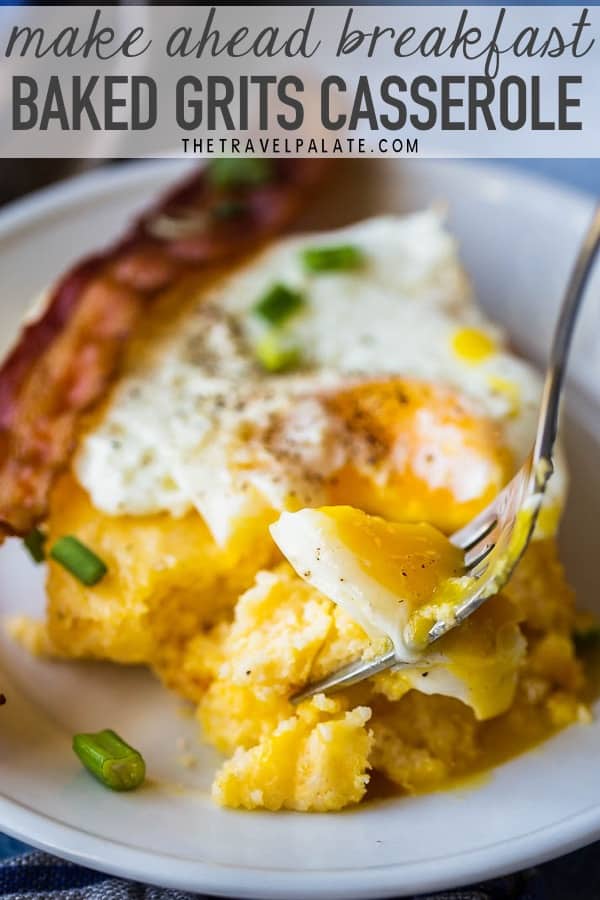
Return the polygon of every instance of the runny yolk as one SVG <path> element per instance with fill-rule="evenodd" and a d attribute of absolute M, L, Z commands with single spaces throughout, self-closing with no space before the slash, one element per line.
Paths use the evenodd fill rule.
<path fill-rule="evenodd" d="M 394 378 L 356 384 L 328 396 L 325 401 L 329 413 L 343 423 L 346 461 L 325 484 L 327 503 L 351 505 L 393 521 L 429 522 L 448 534 L 463 526 L 492 500 L 512 475 L 513 460 L 497 424 L 475 412 L 457 392 L 449 388 L 415 380 Z"/>
<path fill-rule="evenodd" d="M 437 529 L 426 523 L 414 524 L 394 523 L 347 506 L 325 507 L 320 510 L 334 526 L 337 539 L 350 551 L 361 569 L 370 577 L 407 604 L 407 613 L 416 612 L 422 605 L 435 603 L 437 596 L 447 598 L 446 588 L 449 580 L 461 577 L 464 571 L 463 552 L 457 548 Z"/>

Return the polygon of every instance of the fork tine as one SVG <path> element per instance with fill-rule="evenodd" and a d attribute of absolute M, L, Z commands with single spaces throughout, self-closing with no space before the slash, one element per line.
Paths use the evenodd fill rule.
<path fill-rule="evenodd" d="M 486 508 L 478 517 L 469 523 L 462 529 L 451 535 L 450 539 L 453 544 L 461 549 L 468 551 L 486 537 L 496 526 L 499 521 L 494 509 Z"/>
<path fill-rule="evenodd" d="M 465 555 L 464 559 L 465 567 L 469 570 L 473 569 L 481 563 L 490 553 L 495 548 L 495 543 L 489 542 L 482 545 L 480 544 L 474 545 Z"/>
<path fill-rule="evenodd" d="M 317 693 L 324 692 L 334 693 L 397 665 L 396 653 L 392 650 L 385 654 L 369 660 L 361 659 L 344 667 L 316 682 L 312 682 L 304 689 L 291 697 L 291 702 L 295 705 Z"/>

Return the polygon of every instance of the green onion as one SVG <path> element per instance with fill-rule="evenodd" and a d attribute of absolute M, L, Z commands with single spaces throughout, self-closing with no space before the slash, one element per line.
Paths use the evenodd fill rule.
<path fill-rule="evenodd" d="M 273 176 L 273 167 L 270 160 L 261 158 L 243 158 L 236 157 L 214 159 L 209 163 L 207 171 L 209 180 L 217 188 L 228 188 L 238 186 L 256 186 L 269 182 Z"/>
<path fill-rule="evenodd" d="M 40 563 L 44 561 L 45 557 L 44 547 L 46 540 L 46 536 L 39 528 L 33 528 L 23 539 L 23 543 L 28 552 L 35 563 Z"/>
<path fill-rule="evenodd" d="M 308 247 L 302 253 L 302 261 L 306 271 L 315 272 L 354 270 L 362 266 L 364 262 L 364 255 L 360 248 L 353 245 L 336 245 L 338 246 Z"/>
<path fill-rule="evenodd" d="M 280 325 L 304 305 L 304 299 L 301 293 L 288 287 L 281 283 L 275 283 L 258 301 L 253 308 L 253 313 L 259 316 L 271 325 Z"/>
<path fill-rule="evenodd" d="M 275 331 L 270 331 L 260 340 L 255 349 L 256 356 L 261 365 L 267 372 L 276 373 L 287 371 L 294 368 L 300 363 L 301 355 L 298 346 L 285 340 L 282 335 Z"/>
<path fill-rule="evenodd" d="M 86 546 L 73 536 L 64 536 L 59 539 L 50 550 L 50 557 L 61 565 L 84 584 L 90 586 L 94 585 L 107 573 L 107 565 Z"/>
<path fill-rule="evenodd" d="M 103 785 L 117 791 L 124 791 L 136 788 L 142 784 L 145 778 L 145 762 L 141 754 L 127 743 L 111 729 L 106 729 L 94 734 L 81 733 L 73 737 L 73 750 L 87 770 L 93 774 Z"/>
<path fill-rule="evenodd" d="M 247 212 L 247 205 L 239 200 L 232 199 L 230 200 L 224 200 L 214 206 L 211 211 L 212 217 L 217 220 L 221 221 L 225 221 L 239 217 Z"/>

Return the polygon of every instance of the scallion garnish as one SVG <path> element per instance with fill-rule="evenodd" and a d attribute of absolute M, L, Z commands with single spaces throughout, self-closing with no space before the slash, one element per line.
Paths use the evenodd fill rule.
<path fill-rule="evenodd" d="M 271 331 L 264 335 L 255 348 L 256 357 L 265 371 L 272 373 L 280 373 L 294 368 L 300 363 L 301 355 L 298 346 L 286 340 L 282 334 L 276 331 Z"/>
<path fill-rule="evenodd" d="M 101 783 L 112 790 L 125 791 L 137 788 L 145 780 L 145 762 L 141 754 L 127 743 L 111 729 L 106 729 L 96 733 L 83 733 L 75 735 L 73 739 L 73 750 L 87 770 L 93 774 Z"/>
<path fill-rule="evenodd" d="M 46 535 L 38 528 L 33 528 L 23 539 L 23 543 L 29 554 L 35 563 L 40 563 L 44 561 L 45 557 L 45 552 L 44 547 L 46 540 Z"/>
<path fill-rule="evenodd" d="M 238 186 L 256 186 L 269 182 L 273 176 L 273 167 L 270 160 L 261 158 L 221 158 L 212 160 L 208 165 L 207 172 L 209 180 L 217 188 L 228 188 Z"/>
<path fill-rule="evenodd" d="M 308 247 L 302 253 L 302 260 L 305 270 L 312 272 L 341 271 L 358 269 L 364 262 L 364 254 L 358 246 L 345 245 L 314 247 Z"/>
<path fill-rule="evenodd" d="M 84 584 L 88 586 L 94 586 L 107 573 L 107 566 L 95 553 L 75 537 L 70 535 L 59 538 L 50 550 L 50 557 L 61 565 Z"/>
<path fill-rule="evenodd" d="M 280 325 L 304 305 L 304 299 L 301 293 L 281 283 L 275 283 L 257 302 L 253 308 L 253 313 L 272 325 Z"/>

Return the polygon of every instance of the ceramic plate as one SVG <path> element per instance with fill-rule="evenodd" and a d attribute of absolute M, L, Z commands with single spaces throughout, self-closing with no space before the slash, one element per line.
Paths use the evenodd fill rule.
<path fill-rule="evenodd" d="M 475 786 L 418 797 L 378 801 L 341 814 L 244 813 L 214 808 L 208 793 L 216 758 L 212 751 L 198 747 L 198 766 L 187 770 L 180 764 L 180 737 L 195 743 L 194 721 L 183 716 L 180 704 L 142 670 L 99 664 L 46 663 L 34 660 L 4 637 L 0 638 L 0 684 L 9 701 L 1 711 L 0 752 L 0 829 L 59 855 L 126 877 L 189 890 L 240 897 L 345 898 L 396 896 L 467 883 L 537 863 L 600 837 L 600 718 L 590 726 L 574 726 L 537 749 L 500 767 Z M 365 214 L 411 209 L 433 202 L 445 202 L 484 307 L 510 330 L 516 346 L 527 355 L 543 360 L 562 287 L 592 206 L 588 198 L 511 171 L 480 164 L 359 162 L 349 169 L 347 189 L 337 194 L 341 211 L 324 197 L 324 208 L 311 211 L 312 224 L 328 225 Z M 82 253 L 107 242 L 121 230 L 127 218 L 182 172 L 182 162 L 131 163 L 82 177 L 20 203 L 0 214 L 0 333 L 7 344 L 31 299 Z M 573 378 L 564 430 L 574 479 L 563 531 L 563 554 L 583 605 L 599 605 L 597 523 L 600 506 L 600 303 L 600 282 L 595 279 L 573 357 Z M 71 734 L 108 726 L 124 731 L 144 750 L 152 780 L 143 790 L 126 796 L 107 792 L 80 769 L 70 750 Z M 9 541 L 0 551 L 0 613 L 42 612 L 44 574 L 30 564 L 18 542 Z"/>

